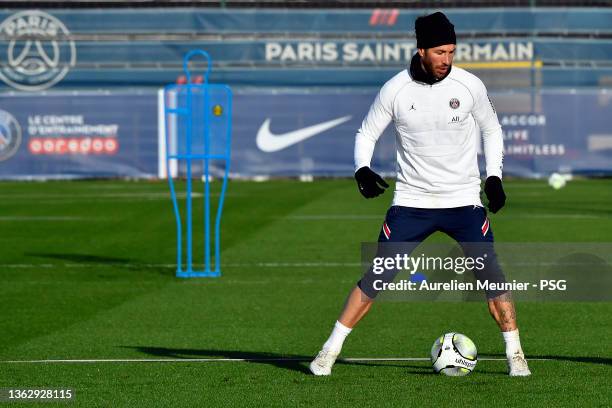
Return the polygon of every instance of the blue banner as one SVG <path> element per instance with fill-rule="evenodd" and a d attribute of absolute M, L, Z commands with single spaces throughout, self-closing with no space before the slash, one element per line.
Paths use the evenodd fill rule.
<path fill-rule="evenodd" d="M 164 104 L 157 91 L 127 91 L 113 92 L 62 92 L 4 95 L 0 97 L 0 178 L 117 177 L 149 178 L 162 174 L 159 141 L 165 138 L 163 123 L 157 113 Z M 343 89 L 308 92 L 292 89 L 263 90 L 234 89 L 231 177 L 280 176 L 352 176 L 354 137 L 376 94 L 376 90 L 350 91 Z M 608 118 L 612 116 L 612 94 L 605 90 L 576 91 L 568 90 L 534 92 L 490 93 L 503 128 L 505 149 L 504 172 L 508 175 L 535 177 L 559 171 L 580 174 L 612 174 L 612 138 Z M 392 124 L 378 142 L 372 164 L 377 170 L 389 174 L 394 173 L 396 160 L 394 132 Z M 484 169 L 484 157 L 479 155 L 480 166 Z"/>
<path fill-rule="evenodd" d="M 0 95 L 0 178 L 54 178 L 77 177 L 134 177 L 143 178 L 156 176 L 158 163 L 157 124 L 157 91 L 118 91 L 114 92 L 62 92 L 43 94 Z"/>
<path fill-rule="evenodd" d="M 306 94 L 295 92 L 239 94 L 235 97 L 232 170 L 235 176 L 271 175 L 276 176 L 320 175 L 329 176 L 350 176 L 353 172 L 353 151 L 355 134 L 375 96 L 374 92 L 352 93 L 347 92 Z M 612 95 L 606 91 L 543 91 L 536 93 L 490 93 L 503 128 L 505 149 L 504 174 L 528 177 L 536 177 L 559 171 L 586 174 L 612 174 L 612 135 L 608 121 L 612 114 Z M 377 144 L 372 164 L 379 171 L 390 174 L 395 171 L 396 157 L 393 125 L 390 125 Z M 484 170 L 484 158 L 480 155 L 480 168 Z"/>
<path fill-rule="evenodd" d="M 18 90 L 34 92 L 60 86 L 64 87 L 161 86 L 176 81 L 181 74 L 181 57 L 194 48 L 206 50 L 216 63 L 211 80 L 235 86 L 382 86 L 380 70 L 397 70 L 405 67 L 415 52 L 414 19 L 425 11 L 392 9 L 358 10 L 240 10 L 184 9 L 172 9 L 36 10 L 0 10 L 0 90 Z M 497 89 L 538 86 L 598 86 L 608 80 L 612 72 L 609 62 L 612 58 L 612 9 L 479 9 L 475 10 L 452 10 L 447 13 L 457 28 L 458 42 L 455 62 L 492 78 L 521 77 L 504 81 L 488 81 Z M 31 33 L 36 33 L 36 40 L 32 42 Z"/>
<path fill-rule="evenodd" d="M 59 19 L 74 33 L 80 34 L 91 33 L 99 34 L 126 33 L 134 34 L 153 33 L 211 33 L 215 34 L 238 33 L 296 33 L 383 32 L 413 35 L 414 20 L 431 10 L 405 9 L 248 9 L 179 8 L 127 9 L 105 9 L 45 9 Z M 458 34 L 478 32 L 531 33 L 535 32 L 552 33 L 592 32 L 607 33 L 612 31 L 610 23 L 612 10 L 604 8 L 492 8 L 456 9 L 443 10 L 455 25 Z M 8 17 L 18 10 L 0 10 L 0 20 Z"/>
<path fill-rule="evenodd" d="M 114 66 L 124 61 L 128 61 L 133 64 L 176 63 L 188 52 L 193 49 L 202 49 L 215 56 L 215 61 L 222 67 L 230 63 L 247 62 L 277 66 L 281 63 L 286 67 L 298 65 L 336 66 L 341 63 L 344 67 L 370 65 L 383 65 L 402 66 L 408 63 L 417 50 L 415 41 L 395 40 L 348 40 L 303 41 L 273 40 L 257 41 L 230 41 L 224 42 L 214 41 L 118 42 L 78 42 L 77 47 L 78 60 L 83 64 L 97 64 L 102 68 Z M 612 55 L 612 40 L 540 39 L 521 40 L 490 39 L 462 41 L 458 44 L 454 63 L 475 62 L 494 62 L 547 60 L 608 60 Z"/>

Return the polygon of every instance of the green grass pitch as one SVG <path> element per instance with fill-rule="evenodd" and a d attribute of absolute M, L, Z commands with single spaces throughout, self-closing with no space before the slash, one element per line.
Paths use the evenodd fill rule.
<path fill-rule="evenodd" d="M 175 225 L 165 182 L 91 181 L 34 183 L 0 183 L 0 281 L 0 387 L 68 387 L 75 390 L 76 398 L 64 406 L 419 406 L 610 406 L 612 402 L 612 303 L 518 303 L 517 308 L 522 341 L 533 375 L 528 378 L 508 378 L 504 361 L 479 361 L 474 373 L 462 379 L 433 375 L 429 361 L 357 361 L 337 363 L 331 378 L 317 378 L 307 374 L 307 359 L 312 358 L 327 337 L 349 290 L 358 279 L 360 242 L 375 240 L 392 192 L 373 200 L 361 199 L 352 180 L 327 180 L 304 183 L 286 180 L 262 183 L 230 182 L 222 226 L 223 276 L 218 279 L 175 279 Z M 507 181 L 508 207 L 491 217 L 497 242 L 612 242 L 612 180 L 576 180 L 560 191 L 551 190 L 544 181 Z M 343 357 L 427 357 L 434 338 L 447 331 L 458 330 L 474 339 L 481 357 L 502 358 L 503 342 L 483 303 L 379 303 L 346 340 Z M 10 363 L 6 361 L 51 359 L 174 359 L 167 362 Z M 187 362 L 180 359 L 241 358 L 261 360 L 242 362 Z"/>

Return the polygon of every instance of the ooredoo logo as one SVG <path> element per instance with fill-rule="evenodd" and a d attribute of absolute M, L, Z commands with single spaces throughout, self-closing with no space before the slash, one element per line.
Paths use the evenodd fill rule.
<path fill-rule="evenodd" d="M 16 153 L 21 143 L 22 135 L 20 126 L 16 119 L 8 112 L 0 110 L 0 161 L 8 159 Z"/>
<path fill-rule="evenodd" d="M 9 85 L 19 90 L 32 91 L 47 89 L 62 80 L 76 61 L 76 48 L 69 31 L 63 23 L 53 16 L 45 12 L 37 10 L 26 10 L 12 15 L 0 23 L 0 38 L 2 46 L 0 46 L 0 61 L 4 62 L 0 69 L 0 79 Z"/>
<path fill-rule="evenodd" d="M 35 155 L 57 155 L 76 154 L 89 155 L 93 154 L 98 155 L 112 155 L 117 153 L 119 145 L 116 138 L 68 138 L 61 137 L 57 138 L 31 138 L 28 145 L 29 152 Z"/>

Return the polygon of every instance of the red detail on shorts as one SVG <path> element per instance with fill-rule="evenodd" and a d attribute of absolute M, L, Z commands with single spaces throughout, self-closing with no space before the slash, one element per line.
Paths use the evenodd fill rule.
<path fill-rule="evenodd" d="M 391 231 L 386 222 L 383 225 L 383 232 L 386 238 L 389 239 L 390 239 Z"/>
<path fill-rule="evenodd" d="M 485 236 L 489 230 L 490 224 L 489 219 L 487 218 L 485 218 L 485 220 L 482 226 L 481 225 L 481 229 L 483 236 Z"/>

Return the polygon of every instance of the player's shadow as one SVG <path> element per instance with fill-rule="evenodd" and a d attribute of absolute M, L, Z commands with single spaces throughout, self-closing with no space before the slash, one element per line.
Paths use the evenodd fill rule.
<path fill-rule="evenodd" d="M 25 253 L 26 256 L 45 258 L 54 259 L 71 262 L 85 264 L 97 263 L 104 264 L 125 264 L 130 262 L 130 259 L 124 258 L 113 257 L 94 255 L 67 253 L 37 253 Z"/>
<path fill-rule="evenodd" d="M 163 266 L 153 266 L 141 263 L 132 259 L 106 256 L 84 254 L 68 253 L 53 253 L 29 252 L 24 254 L 25 256 L 32 257 L 52 259 L 63 261 L 68 263 L 72 263 L 77 267 L 81 265 L 85 267 L 92 266 L 113 267 L 118 269 L 122 269 L 144 271 L 161 275 L 173 275 L 175 270 L 171 267 Z"/>
<path fill-rule="evenodd" d="M 232 359 L 241 360 L 247 363 L 261 364 L 270 365 L 275 367 L 299 372 L 309 374 L 308 363 L 315 357 L 311 355 L 278 354 L 266 352 L 198 349 L 188 349 L 144 346 L 122 346 L 120 347 L 132 349 L 151 356 L 170 359 L 195 359 L 202 358 Z M 371 362 L 347 361 L 340 360 L 335 364 L 350 365 L 398 367 L 404 368 L 408 366 L 405 365 Z M 416 369 L 421 367 L 414 366 Z"/>

